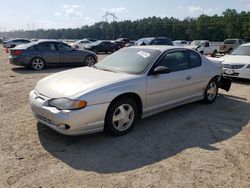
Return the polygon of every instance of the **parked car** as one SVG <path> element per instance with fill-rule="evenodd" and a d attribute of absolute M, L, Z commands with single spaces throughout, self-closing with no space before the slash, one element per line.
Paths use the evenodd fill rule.
<path fill-rule="evenodd" d="M 79 40 L 72 44 L 72 47 L 76 49 L 84 49 L 84 47 L 86 47 L 88 45 L 92 43 L 92 42 L 86 39 L 82 39 L 84 40 Z"/>
<path fill-rule="evenodd" d="M 120 38 L 115 41 L 113 42 L 117 45 L 118 49 L 120 49 L 126 46 L 126 44 L 130 43 L 130 39 L 126 38 Z"/>
<path fill-rule="evenodd" d="M 226 54 L 226 53 L 230 53 L 232 50 L 245 43 L 245 41 L 241 39 L 226 39 L 222 45 L 221 45 L 219 49 L 219 53 Z"/>
<path fill-rule="evenodd" d="M 40 70 L 48 66 L 57 65 L 65 65 L 63 64 L 72 65 L 87 65 L 91 66 L 97 62 L 97 57 L 95 53 L 89 51 L 83 50 L 77 50 L 62 42 L 50 40 L 40 41 L 30 43 L 18 46 L 10 50 L 10 54 L 9 59 L 11 64 L 22 66 L 30 67 L 35 70 Z"/>
<path fill-rule="evenodd" d="M 85 46 L 86 51 L 87 50 L 94 51 L 95 53 L 102 52 L 108 53 L 109 52 L 114 52 L 118 49 L 117 48 L 116 44 L 114 44 L 110 41 L 98 41 L 93 43 L 92 43 L 89 45 Z"/>
<path fill-rule="evenodd" d="M 204 56 L 193 50 L 179 47 L 159 46 L 142 46 L 140 47 L 131 47 L 122 49 L 104 59 L 93 67 L 80 68 L 66 71 L 52 75 L 41 80 L 37 83 L 34 90 L 30 92 L 30 99 L 32 111 L 35 118 L 40 122 L 65 135 L 71 135 L 88 134 L 105 130 L 114 135 L 122 135 L 128 133 L 133 127 L 136 121 L 141 118 L 145 118 L 168 109 L 191 102 L 202 100 L 206 103 L 213 103 L 216 98 L 219 86 L 229 91 L 231 82 L 222 81 L 229 84 L 219 84 L 220 80 L 226 80 L 221 75 L 221 64 L 213 62 L 208 59 Z"/>
<path fill-rule="evenodd" d="M 135 44 L 136 46 L 149 45 L 164 45 L 173 46 L 173 44 L 172 39 L 165 37 L 150 37 L 148 38 L 142 38 L 136 41 Z"/>
<path fill-rule="evenodd" d="M 176 40 L 174 41 L 173 42 L 174 46 L 188 46 L 189 44 L 189 42 L 185 40 Z"/>
<path fill-rule="evenodd" d="M 215 45 L 213 45 L 209 42 L 211 41 L 205 40 L 195 40 L 191 42 L 190 47 L 191 48 L 195 50 L 204 55 L 212 55 L 210 56 L 215 57 L 219 49 L 219 46 Z"/>
<path fill-rule="evenodd" d="M 235 77 L 247 79 L 250 79 L 250 44 L 244 44 L 233 50 L 231 54 L 223 56 L 221 59 L 225 60 L 223 62 L 224 75 L 228 76 L 229 77 Z"/>
<path fill-rule="evenodd" d="M 6 48 L 13 48 L 19 45 L 24 44 L 30 43 L 32 41 L 25 39 L 11 39 L 13 40 L 4 41 L 3 43 L 3 47 Z"/>

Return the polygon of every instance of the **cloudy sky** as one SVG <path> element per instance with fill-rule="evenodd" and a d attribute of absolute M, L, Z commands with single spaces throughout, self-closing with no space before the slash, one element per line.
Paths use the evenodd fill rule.
<path fill-rule="evenodd" d="M 150 16 L 169 17 L 174 17 L 182 19 L 186 17 L 196 17 L 202 14 L 212 15 L 217 14 L 221 14 L 225 9 L 230 8 L 236 9 L 238 11 L 250 11 L 250 0 L 170 0 L 108 0 L 104 1 L 100 0 L 27 0 L 24 1 L 20 0 L 1 0 L 0 5 L 1 9 L 0 14 L 0 31 L 8 30 L 22 29 L 26 30 L 36 28 L 34 29 L 44 28 L 42 29 L 55 28 L 74 28 L 92 24 L 103 20 L 103 16 L 107 10 L 108 11 L 116 14 L 118 21 L 127 19 L 134 20 Z"/>

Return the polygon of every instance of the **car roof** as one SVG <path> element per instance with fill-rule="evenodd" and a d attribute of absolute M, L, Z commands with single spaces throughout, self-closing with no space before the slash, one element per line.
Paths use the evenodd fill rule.
<path fill-rule="evenodd" d="M 156 50 L 158 50 L 162 52 L 169 50 L 176 49 L 188 49 L 190 48 L 180 47 L 175 46 L 159 45 L 149 45 L 145 46 L 133 46 L 129 48 L 143 49 Z"/>

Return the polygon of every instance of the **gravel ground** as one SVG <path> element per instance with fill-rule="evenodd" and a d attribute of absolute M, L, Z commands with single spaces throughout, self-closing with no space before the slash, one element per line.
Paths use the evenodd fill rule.
<path fill-rule="evenodd" d="M 39 79 L 56 72 L 62 71 L 69 68 L 52 68 L 38 72 L 7 64 L 8 58 L 0 47 L 0 100 L 1 104 L 0 129 L 0 187 L 120 187 L 233 187 L 250 187 L 250 81 L 234 80 L 231 91 L 227 93 L 221 91 L 215 103 L 211 105 L 205 105 L 198 103 L 189 104 L 165 112 L 139 122 L 130 134 L 114 138 L 101 133 L 92 135 L 73 137 L 64 136 L 57 133 L 43 125 L 36 122 L 32 117 L 27 94 L 32 90 Z M 99 59 L 104 58 L 100 55 Z"/>

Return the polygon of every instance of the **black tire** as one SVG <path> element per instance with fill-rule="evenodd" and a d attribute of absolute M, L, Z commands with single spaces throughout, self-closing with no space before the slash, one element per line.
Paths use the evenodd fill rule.
<path fill-rule="evenodd" d="M 219 84 L 218 85 L 218 80 L 215 78 L 213 78 L 208 84 L 204 93 L 204 98 L 203 102 L 206 104 L 212 104 L 215 100 L 218 94 Z M 214 92 L 212 96 L 212 91 L 214 91 Z"/>
<path fill-rule="evenodd" d="M 30 67 L 34 70 L 40 70 L 44 69 L 46 65 L 44 60 L 42 58 L 36 57 L 32 59 L 30 63 Z"/>
<path fill-rule="evenodd" d="M 217 53 L 216 49 L 212 54 L 212 57 L 216 57 Z"/>
<path fill-rule="evenodd" d="M 105 120 L 105 124 L 104 129 L 105 131 L 113 136 L 119 136 L 124 135 L 131 131 L 133 128 L 138 118 L 138 108 L 136 103 L 133 99 L 126 97 L 122 98 L 121 98 L 111 103 L 109 108 L 108 108 Z M 113 118 L 115 118 L 115 114 L 117 114 L 117 117 L 120 113 L 122 115 L 120 108 L 122 108 L 126 111 L 125 113 L 129 112 L 129 111 L 132 107 L 133 111 L 133 112 L 126 117 L 129 122 L 127 122 L 127 123 L 122 120 L 120 120 L 124 125 L 120 126 L 122 128 L 119 128 L 119 121 L 118 123 L 119 120 L 115 121 Z M 127 106 L 127 111 L 126 109 Z M 123 129 L 124 127 L 124 131 Z"/>
<path fill-rule="evenodd" d="M 95 63 L 96 65 L 96 61 L 95 57 L 94 57 L 90 55 L 89 55 L 85 57 L 84 64 L 86 66 L 90 66 L 90 67 L 94 65 Z"/>
<path fill-rule="evenodd" d="M 15 48 L 17 46 L 15 45 L 11 45 L 10 48 Z"/>
<path fill-rule="evenodd" d="M 228 55 L 230 52 L 232 52 L 233 49 L 231 48 L 229 48 L 227 52 Z"/>

